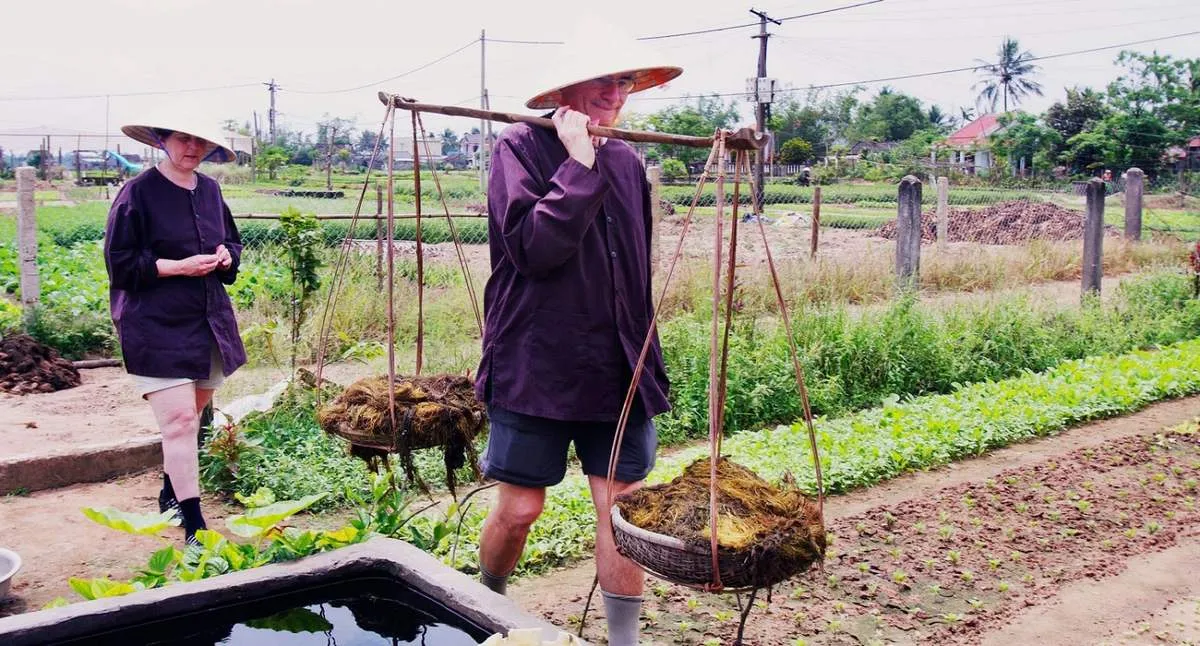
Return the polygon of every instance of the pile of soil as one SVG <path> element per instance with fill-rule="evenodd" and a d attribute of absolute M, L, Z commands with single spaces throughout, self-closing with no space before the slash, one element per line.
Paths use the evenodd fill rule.
<path fill-rule="evenodd" d="M 40 343 L 27 334 L 15 334 L 0 339 L 0 391 L 21 395 L 31 393 L 48 393 L 78 386 L 81 382 L 80 374 L 71 362 L 61 357 L 57 351 L 50 347 Z"/>
<path fill-rule="evenodd" d="M 777 488 L 749 469 L 722 457 L 717 464 L 717 543 L 719 552 L 742 557 L 737 560 L 753 573 L 747 576 L 758 587 L 768 586 L 791 577 L 824 557 L 826 541 L 822 518 L 816 505 L 797 488 L 789 476 Z M 683 474 L 666 484 L 647 487 L 616 499 L 622 517 L 635 526 L 656 533 L 677 538 L 685 543 L 707 551 L 711 549 L 710 497 L 711 461 L 706 457 L 695 461 L 685 468 Z"/>
<path fill-rule="evenodd" d="M 391 420 L 388 376 L 367 377 L 356 381 L 316 414 L 318 421 L 325 432 L 351 442 L 351 453 L 366 460 L 373 469 L 390 454 L 397 454 L 409 480 L 426 489 L 413 467 L 412 452 L 419 449 L 442 448 L 446 468 L 447 486 L 454 493 L 456 470 L 468 464 L 478 480 L 478 457 L 473 442 L 482 430 L 486 421 L 484 409 L 475 396 L 472 379 L 461 375 L 436 375 L 413 377 L 397 377 L 395 384 L 395 425 Z"/>
<path fill-rule="evenodd" d="M 950 209 L 947 227 L 948 241 L 1003 245 L 1024 243 L 1034 239 L 1054 241 L 1061 241 L 1082 239 L 1084 230 L 1084 214 L 1055 204 L 1022 200 L 1016 200 L 997 203 L 981 209 Z M 934 210 L 921 214 L 921 236 L 923 242 L 935 242 L 937 237 L 937 219 Z M 882 226 L 878 232 L 883 238 L 896 239 L 896 221 L 892 220 Z"/>

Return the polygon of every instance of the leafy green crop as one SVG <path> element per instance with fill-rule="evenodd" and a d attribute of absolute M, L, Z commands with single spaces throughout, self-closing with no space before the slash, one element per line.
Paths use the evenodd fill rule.
<path fill-rule="evenodd" d="M 839 492 L 880 482 L 911 471 L 922 470 L 1033 438 L 1055 434 L 1078 422 L 1122 415 L 1159 400 L 1200 392 L 1200 340 L 1190 340 L 1159 350 L 1067 362 L 1047 372 L 965 386 L 950 394 L 912 398 L 835 419 L 817 419 L 818 440 L 827 492 Z M 590 553 L 594 516 L 586 479 L 574 475 L 549 492 L 542 518 L 534 525 L 518 573 L 533 574 Z M 791 472 L 803 488 L 815 489 L 807 436 L 802 424 L 736 434 L 723 443 L 725 455 L 771 480 Z M 664 482 L 678 475 L 687 464 L 708 452 L 705 446 L 661 459 L 647 482 Z M 459 552 L 473 552 L 485 512 L 481 510 L 467 517 Z M 445 548 L 433 552 L 445 558 Z M 536 548 L 551 545 L 550 553 Z"/>

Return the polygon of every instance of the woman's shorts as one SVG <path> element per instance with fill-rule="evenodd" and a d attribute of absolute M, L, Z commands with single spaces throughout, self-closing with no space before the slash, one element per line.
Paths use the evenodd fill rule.
<path fill-rule="evenodd" d="M 607 478 L 616 422 L 569 422 L 524 415 L 489 405 L 488 410 L 490 429 L 486 448 L 481 464 L 484 475 L 488 478 L 515 485 L 529 487 L 548 487 L 561 482 L 565 476 L 569 455 L 569 447 L 572 441 L 584 474 Z M 644 418 L 628 423 L 623 439 L 615 477 L 617 482 L 638 482 L 644 479 L 654 467 L 657 447 L 657 434 L 652 420 Z"/>
<path fill-rule="evenodd" d="M 210 365 L 210 376 L 205 379 L 151 377 L 130 374 L 134 381 L 136 392 L 145 399 L 148 394 L 195 382 L 197 389 L 216 390 L 223 382 L 225 378 L 223 371 L 223 363 L 218 347 L 214 344 L 212 350 Z"/>

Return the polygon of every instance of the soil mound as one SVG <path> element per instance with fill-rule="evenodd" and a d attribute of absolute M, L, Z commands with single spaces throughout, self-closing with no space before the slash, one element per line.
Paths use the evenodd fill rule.
<path fill-rule="evenodd" d="M 981 209 L 951 209 L 947 226 L 948 240 L 952 242 L 971 242 L 1002 245 L 1020 244 L 1034 239 L 1056 241 L 1083 239 L 1084 213 L 1053 204 L 1021 200 L 1015 200 L 997 203 Z M 921 215 L 921 236 L 923 242 L 936 242 L 936 212 L 928 211 Z M 896 239 L 896 221 L 892 220 L 882 226 L 878 232 L 883 238 Z"/>
<path fill-rule="evenodd" d="M 74 387 L 81 384 L 80 374 L 71 362 L 61 357 L 57 351 L 50 347 L 40 343 L 27 334 L 15 334 L 0 339 L 0 391 L 17 394 L 46 393 Z"/>

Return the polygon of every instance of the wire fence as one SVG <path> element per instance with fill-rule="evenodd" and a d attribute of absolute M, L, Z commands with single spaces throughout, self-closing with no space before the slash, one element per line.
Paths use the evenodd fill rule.
<path fill-rule="evenodd" d="M 810 186 L 776 178 L 765 183 L 760 217 L 768 224 L 811 225 L 814 197 L 820 189 L 820 229 L 876 230 L 897 217 L 898 185 L 889 183 L 851 183 Z M 342 245 L 346 239 L 377 240 L 384 236 L 384 195 L 370 187 L 357 220 L 352 220 L 360 190 L 345 191 L 351 196 L 336 201 L 269 196 L 229 187 L 233 196 L 228 198 L 245 245 L 256 246 L 283 242 L 285 237 L 278 223 L 278 213 L 291 206 L 317 214 L 326 246 Z M 484 194 L 476 181 L 444 177 L 441 193 L 428 176 L 422 178 L 421 196 L 422 208 L 421 237 L 424 244 L 439 245 L 454 241 L 445 214 L 450 212 L 459 240 L 466 245 L 486 245 L 488 233 Z M 1145 232 L 1174 235 L 1187 240 L 1200 239 L 1200 199 L 1189 191 L 1200 179 L 1186 174 L 1147 178 L 1143 197 L 1142 227 Z M 1084 182 L 1064 182 L 1027 188 L 950 184 L 946 200 L 951 211 L 975 210 L 1016 201 L 1050 203 L 1082 214 L 1085 209 Z M 68 247 L 81 242 L 103 239 L 107 203 L 95 199 L 95 188 L 87 194 L 93 198 L 76 206 L 45 206 L 48 217 L 39 216 L 39 230 L 56 244 Z M 394 239 L 400 242 L 415 242 L 417 231 L 412 173 L 396 179 L 394 199 L 395 218 Z M 661 217 L 678 217 L 688 210 L 696 194 L 696 183 L 672 182 L 657 185 Z M 1124 223 L 1125 178 L 1119 177 L 1107 183 L 1106 224 L 1120 228 Z M 701 190 L 695 214 L 700 219 L 716 215 L 716 188 L 711 182 Z M 932 214 L 938 203 L 936 179 L 924 178 L 921 200 L 923 210 Z M 747 183 L 739 191 L 739 210 L 744 216 L 752 213 L 752 197 Z M 728 181 L 725 192 L 725 207 L 733 207 L 732 181 Z M 56 204 L 50 196 L 41 196 L 47 205 Z"/>

